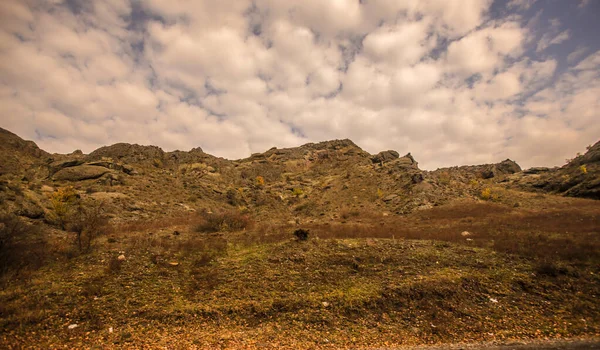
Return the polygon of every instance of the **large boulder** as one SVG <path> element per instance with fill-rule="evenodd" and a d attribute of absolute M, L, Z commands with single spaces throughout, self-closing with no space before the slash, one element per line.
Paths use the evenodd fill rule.
<path fill-rule="evenodd" d="M 55 173 L 53 177 L 55 180 L 70 181 L 80 181 L 90 179 L 96 179 L 101 177 L 112 170 L 104 167 L 91 165 L 81 165 L 79 166 L 65 168 Z"/>
<path fill-rule="evenodd" d="M 79 158 L 74 158 L 76 159 L 71 158 L 71 159 L 56 160 L 48 164 L 50 175 L 52 175 L 61 170 L 67 168 L 76 166 L 81 165 L 84 163 L 83 159 Z"/>
<path fill-rule="evenodd" d="M 391 161 L 399 158 L 399 153 L 393 150 L 386 150 L 388 151 L 384 151 L 380 152 L 372 157 L 371 156 L 371 161 L 374 163 L 381 163 Z"/>
<path fill-rule="evenodd" d="M 481 172 L 481 178 L 486 179 L 497 177 L 503 175 L 508 175 L 516 173 L 521 171 L 521 167 L 515 162 L 509 159 L 507 159 L 499 163 L 488 165 L 484 167 L 484 168 Z"/>

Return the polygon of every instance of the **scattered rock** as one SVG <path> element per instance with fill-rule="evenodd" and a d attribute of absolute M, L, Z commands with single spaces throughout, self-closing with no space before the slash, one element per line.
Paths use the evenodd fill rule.
<path fill-rule="evenodd" d="M 69 331 L 70 330 L 74 329 L 78 327 L 78 324 L 70 324 L 68 327 Z"/>
<path fill-rule="evenodd" d="M 323 303 L 322 301 L 322 305 L 327 308 L 328 307 L 330 306 L 330 303 L 325 301 Z"/>
<path fill-rule="evenodd" d="M 471 235 L 471 233 L 467 231 L 463 231 L 461 234 L 461 236 L 466 237 Z"/>
<path fill-rule="evenodd" d="M 118 256 L 117 259 L 117 260 L 121 261 L 125 261 L 126 259 L 125 255 L 122 254 Z"/>

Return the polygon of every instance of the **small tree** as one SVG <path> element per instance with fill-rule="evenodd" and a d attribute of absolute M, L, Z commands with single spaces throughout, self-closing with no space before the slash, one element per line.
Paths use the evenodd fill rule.
<path fill-rule="evenodd" d="M 66 187 L 60 188 L 51 194 L 50 201 L 52 211 L 49 215 L 50 219 L 64 230 L 66 229 L 69 219 L 73 214 L 74 211 L 77 207 L 80 200 L 79 194 L 77 192 L 71 185 Z"/>
<path fill-rule="evenodd" d="M 108 222 L 108 220 L 104 212 L 104 207 L 103 203 L 81 203 L 81 201 L 69 219 L 67 227 L 69 231 L 75 233 L 75 242 L 80 252 L 89 252 L 95 239 L 104 232 Z"/>

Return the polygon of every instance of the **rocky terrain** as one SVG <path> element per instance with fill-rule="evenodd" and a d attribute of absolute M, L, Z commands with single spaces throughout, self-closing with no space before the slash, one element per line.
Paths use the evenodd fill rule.
<path fill-rule="evenodd" d="M 371 155 L 349 140 L 334 140 L 285 149 L 273 148 L 240 160 L 217 158 L 200 149 L 166 152 L 158 147 L 119 143 L 89 153 L 51 154 L 6 130 L 0 128 L 0 284 L 1 347 L 87 347 L 92 345 L 198 347 L 347 347 L 571 337 L 594 337 L 600 333 L 599 291 L 600 173 L 600 141 L 561 167 L 523 169 L 511 159 L 490 164 L 422 171 L 412 155 L 389 150 Z M 193 334 L 197 342 L 177 343 L 172 334 Z M 307 242 L 301 234 L 291 234 L 298 229 L 306 230 Z"/>
<path fill-rule="evenodd" d="M 46 153 L 33 143 L 1 129 L 0 168 L 1 206 L 7 211 L 33 219 L 43 219 L 48 209 L 48 194 L 60 187 L 73 186 L 81 196 L 103 201 L 117 220 L 127 220 L 171 214 L 175 212 L 232 208 L 247 210 L 259 216 L 264 214 L 289 219 L 301 218 L 313 221 L 333 220 L 344 211 L 356 209 L 399 215 L 440 205 L 459 198 L 478 200 L 486 187 L 495 201 L 510 200 L 502 197 L 502 190 L 506 188 L 587 198 L 600 199 L 600 142 L 562 167 L 521 169 L 517 163 L 508 159 L 495 164 L 446 168 L 433 171 L 422 171 L 410 153 L 403 156 L 392 150 L 370 155 L 349 140 L 328 141 L 289 149 L 271 149 L 244 159 L 231 161 L 204 153 L 201 148 L 185 151 L 166 152 L 155 146 L 132 145 L 123 143 L 100 148 L 86 155 L 78 151 L 66 155 Z"/>

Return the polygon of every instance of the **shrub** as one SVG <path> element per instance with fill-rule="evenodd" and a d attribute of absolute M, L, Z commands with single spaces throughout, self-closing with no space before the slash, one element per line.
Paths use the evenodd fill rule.
<path fill-rule="evenodd" d="M 299 241 L 306 241 L 308 238 L 309 232 L 308 230 L 300 229 L 296 229 L 293 234 L 296 236 Z"/>
<path fill-rule="evenodd" d="M 107 226 L 108 220 L 104 212 L 103 203 L 86 203 L 84 204 L 80 203 L 76 210 L 71 215 L 68 219 L 67 229 L 75 234 L 75 242 L 80 252 L 88 252 L 91 248 L 92 244 L 96 237 L 104 233 Z"/>
<path fill-rule="evenodd" d="M 248 216 L 244 215 L 237 211 L 225 211 L 220 213 L 202 213 L 200 219 L 200 223 L 196 225 L 194 230 L 197 232 L 202 232 L 209 233 L 225 231 L 234 231 L 243 230 L 252 226 L 253 222 Z"/>
<path fill-rule="evenodd" d="M 42 265 L 48 253 L 46 242 L 37 235 L 41 232 L 38 226 L 28 225 L 15 215 L 9 214 L 0 214 L 0 276 L 10 270 L 20 270 L 27 267 L 39 268 Z"/>
<path fill-rule="evenodd" d="M 255 182 L 256 186 L 259 187 L 263 187 L 265 184 L 265 179 L 261 176 L 260 175 L 256 177 Z"/>
<path fill-rule="evenodd" d="M 50 204 L 52 211 L 49 213 L 48 218 L 51 223 L 58 225 L 61 229 L 65 230 L 71 216 L 78 205 L 80 200 L 80 197 L 76 190 L 71 186 L 60 188 L 50 195 Z"/>
<path fill-rule="evenodd" d="M 483 189 L 480 194 L 480 198 L 484 200 L 490 200 L 492 196 L 491 189 L 487 187 Z"/>
<path fill-rule="evenodd" d="M 587 174 L 587 169 L 586 165 L 582 165 L 580 166 L 580 170 L 583 174 Z"/>
<path fill-rule="evenodd" d="M 300 188 L 293 188 L 292 193 L 295 197 L 299 197 L 304 194 L 303 190 Z"/>
<path fill-rule="evenodd" d="M 383 197 L 384 193 L 379 187 L 377 190 L 377 198 L 381 199 Z"/>

